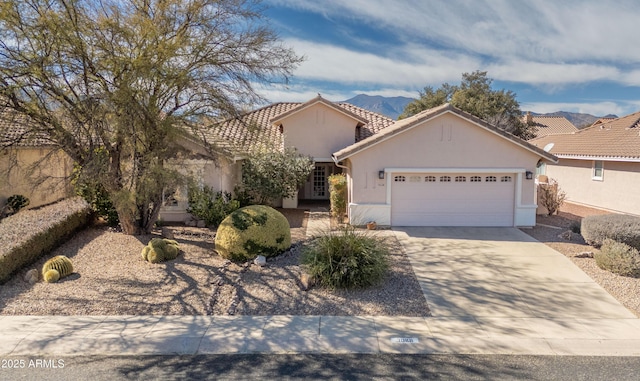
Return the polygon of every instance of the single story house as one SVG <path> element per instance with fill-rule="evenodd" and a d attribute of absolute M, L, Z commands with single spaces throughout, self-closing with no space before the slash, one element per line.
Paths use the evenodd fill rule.
<path fill-rule="evenodd" d="M 327 200 L 329 196 L 327 178 L 330 174 L 344 172 L 348 181 L 348 213 L 350 223 L 359 225 L 372 221 L 384 226 L 434 225 L 439 226 L 535 226 L 536 197 L 533 176 L 538 162 L 556 162 L 554 156 L 526 142 L 448 104 L 421 113 L 398 122 L 346 103 L 333 103 L 319 96 L 305 103 L 277 103 L 249 113 L 240 118 L 224 122 L 204 138 L 209 142 L 224 142 L 238 152 L 234 165 L 241 160 L 241 152 L 266 139 L 276 145 L 296 147 L 299 152 L 313 156 L 315 167 L 307 182 L 293 199 L 283 200 L 283 207 L 296 207 L 298 200 Z M 229 170 L 220 165 L 215 176 L 225 176 L 224 171 L 238 179 L 240 168 Z"/>
<path fill-rule="evenodd" d="M 572 134 L 549 135 L 531 140 L 531 143 L 540 148 L 544 148 L 560 159 L 557 164 L 542 165 L 539 172 L 551 179 L 557 180 L 560 188 L 566 192 L 568 202 L 620 213 L 640 215 L 640 193 L 638 189 L 640 182 L 640 111 L 623 117 L 611 120 L 605 120 Z"/>

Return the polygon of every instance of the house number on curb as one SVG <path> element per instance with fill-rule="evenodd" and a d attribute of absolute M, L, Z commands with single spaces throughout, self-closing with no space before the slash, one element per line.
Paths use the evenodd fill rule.
<path fill-rule="evenodd" d="M 391 338 L 391 342 L 394 343 L 419 343 L 419 342 L 418 338 Z"/>

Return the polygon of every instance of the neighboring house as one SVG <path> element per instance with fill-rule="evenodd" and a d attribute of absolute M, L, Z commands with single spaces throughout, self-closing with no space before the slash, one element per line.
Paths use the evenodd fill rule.
<path fill-rule="evenodd" d="M 568 134 L 577 132 L 580 130 L 563 116 L 537 116 L 533 115 L 528 111 L 527 114 L 523 117 L 523 121 L 529 125 L 533 126 L 533 132 L 537 138 L 548 135 L 555 134 Z"/>
<path fill-rule="evenodd" d="M 73 166 L 71 159 L 43 136 L 30 134 L 27 119 L 12 112 L 5 111 L 0 116 L 0 209 L 4 206 L 8 197 L 18 194 L 25 196 L 30 200 L 29 209 L 51 203 L 69 196 L 71 192 L 68 177 L 72 170 Z"/>
<path fill-rule="evenodd" d="M 541 166 L 539 173 L 557 181 L 561 189 L 565 191 L 569 202 L 621 213 L 640 215 L 640 193 L 637 189 L 640 185 L 640 111 L 617 119 L 603 121 L 573 134 L 565 135 L 551 135 L 529 141 L 540 148 L 546 148 L 560 159 L 556 165 Z"/>

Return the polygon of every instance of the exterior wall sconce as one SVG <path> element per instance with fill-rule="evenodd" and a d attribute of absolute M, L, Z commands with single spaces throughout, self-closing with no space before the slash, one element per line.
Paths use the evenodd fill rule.
<path fill-rule="evenodd" d="M 385 178 L 385 172 L 384 170 L 380 170 L 378 173 L 378 178 L 382 180 L 383 179 Z"/>
<path fill-rule="evenodd" d="M 530 171 L 526 171 L 525 174 L 527 180 L 532 180 L 533 178 L 533 173 Z"/>

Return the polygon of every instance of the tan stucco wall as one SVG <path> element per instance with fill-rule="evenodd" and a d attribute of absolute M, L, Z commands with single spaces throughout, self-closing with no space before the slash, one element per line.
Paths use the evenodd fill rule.
<path fill-rule="evenodd" d="M 181 160 L 168 163 L 168 165 L 178 169 L 181 173 L 193 175 L 200 184 L 209 186 L 216 190 L 232 192 L 236 184 L 239 183 L 240 169 L 241 164 L 238 162 L 234 162 L 224 157 L 220 157 L 217 164 L 211 160 L 198 159 L 196 160 Z M 161 220 L 170 222 L 183 221 L 190 216 L 186 211 L 188 207 L 188 193 L 186 188 L 181 188 L 176 192 L 177 196 L 178 204 L 174 206 L 166 206 L 161 209 L 160 216 Z"/>
<path fill-rule="evenodd" d="M 54 202 L 67 197 L 72 193 L 68 177 L 71 173 L 73 167 L 71 159 L 61 151 L 53 151 L 49 148 L 19 148 L 15 149 L 0 150 L 0 207 L 4 205 L 8 197 L 15 194 L 25 195 L 30 201 L 28 208 L 33 208 Z"/>
<path fill-rule="evenodd" d="M 357 121 L 323 104 L 316 104 L 286 118 L 282 121 L 285 145 L 296 147 L 298 151 L 321 161 L 328 161 L 333 153 L 354 143 Z"/>
<path fill-rule="evenodd" d="M 356 154 L 349 159 L 353 203 L 386 203 L 386 189 L 385 180 L 378 180 L 378 172 L 387 168 L 399 167 L 414 168 L 521 168 L 534 173 L 539 156 L 518 146 L 511 142 L 469 122 L 451 114 L 444 114 Z M 533 180 L 522 180 L 521 204 L 534 205 L 535 184 Z"/>
<path fill-rule="evenodd" d="M 572 202 L 623 213 L 640 215 L 640 192 L 637 188 L 640 184 L 640 163 L 604 161 L 603 181 L 592 180 L 593 168 L 593 160 L 584 160 L 561 159 L 557 165 L 548 164 L 546 168 L 546 174 L 549 178 L 556 179 L 560 187 L 566 194 L 566 200 Z"/>

